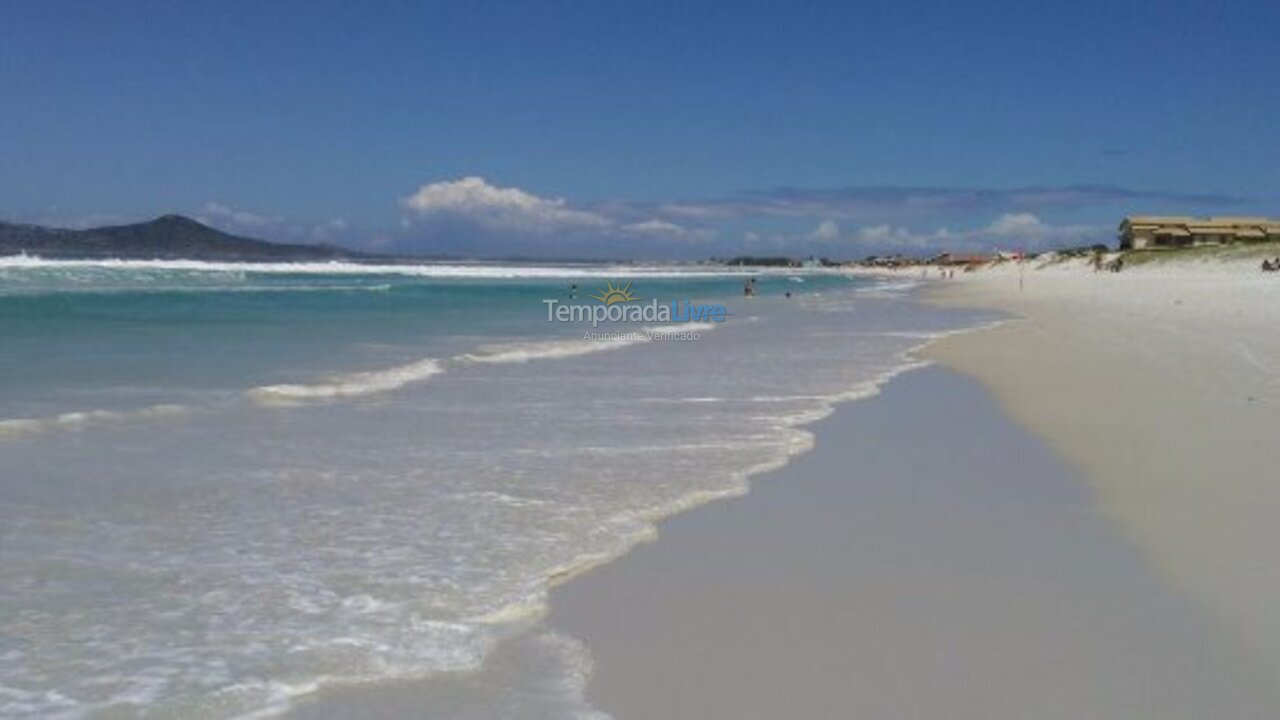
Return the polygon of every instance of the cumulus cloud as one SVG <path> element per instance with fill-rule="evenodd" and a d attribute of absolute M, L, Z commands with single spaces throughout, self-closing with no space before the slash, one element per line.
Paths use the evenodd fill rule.
<path fill-rule="evenodd" d="M 425 184 L 401 202 L 402 207 L 418 218 L 445 217 L 468 220 L 484 226 L 538 233 L 551 233 L 569 230 L 608 228 L 614 225 L 611 220 L 597 213 L 570 207 L 565 199 L 542 197 L 514 187 L 505 188 L 492 185 L 480 177 L 472 176 L 456 180 Z"/>
<path fill-rule="evenodd" d="M 816 240 L 829 241 L 837 239 L 840 234 L 840 228 L 838 224 L 831 220 L 825 220 L 819 224 L 811 234 L 810 237 Z"/>
<path fill-rule="evenodd" d="M 1042 233 L 1047 227 L 1037 216 L 1029 213 L 1004 214 L 996 219 L 987 229 L 990 233 L 1000 236 L 1013 236 Z"/>
<path fill-rule="evenodd" d="M 621 224 L 617 228 L 624 234 L 637 236 L 673 239 L 692 242 L 702 242 L 712 239 L 718 233 L 713 229 L 688 227 L 658 219 L 650 219 L 645 221 Z"/>
<path fill-rule="evenodd" d="M 262 215 L 247 211 L 233 208 L 216 201 L 209 201 L 201 208 L 201 212 L 197 219 L 207 224 L 213 224 L 224 225 L 239 228 L 265 228 L 282 222 L 281 218 Z"/>
<path fill-rule="evenodd" d="M 853 239 L 858 243 L 885 248 L 910 249 L 957 249 L 966 250 L 991 249 L 997 247 L 1034 250 L 1111 240 L 1112 232 L 1106 228 L 1088 225 L 1056 225 L 1047 223 L 1032 213 L 1005 213 L 983 227 L 955 232 L 944 227 L 925 232 L 914 232 L 902 227 L 894 227 L 884 224 L 859 228 Z"/>
<path fill-rule="evenodd" d="M 566 256 L 622 256 L 657 251 L 680 251 L 673 243 L 701 242 L 715 236 L 715 229 L 693 227 L 655 216 L 644 206 L 621 202 L 599 203 L 592 205 L 574 204 L 563 198 L 543 196 L 517 187 L 500 187 L 476 175 L 457 179 L 424 184 L 400 202 L 405 214 L 401 224 L 408 235 L 420 234 L 438 250 L 521 253 L 548 252 Z"/>
<path fill-rule="evenodd" d="M 845 232 L 834 221 L 824 221 L 814 230 L 804 235 L 791 235 L 784 233 L 769 235 L 748 231 L 745 235 L 758 245 L 769 247 L 780 252 L 827 252 L 852 256 L 890 252 L 924 253 L 948 250 L 957 251 L 989 251 L 996 248 L 1034 250 L 1111 241 L 1113 233 L 1109 228 L 1086 225 L 1057 225 L 1046 222 L 1032 213 L 1006 213 L 979 227 L 961 230 L 939 227 L 932 230 L 915 230 L 886 223 L 864 225 Z"/>
<path fill-rule="evenodd" d="M 233 207 L 220 202 L 211 200 L 205 203 L 195 215 L 195 219 L 202 223 L 233 233 L 274 241 L 308 243 L 326 243 L 343 241 L 348 233 L 348 224 L 344 218 L 333 218 L 318 222 L 291 220 L 282 216 L 263 214 Z"/>

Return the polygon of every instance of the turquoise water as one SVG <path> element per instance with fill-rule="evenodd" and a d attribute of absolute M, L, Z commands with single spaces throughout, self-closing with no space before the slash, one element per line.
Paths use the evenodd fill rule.
<path fill-rule="evenodd" d="M 931 337 L 985 320 L 981 316 L 918 306 L 894 287 L 832 274 L 761 273 L 757 299 L 742 298 L 743 276 L 704 268 L 433 266 L 406 268 L 109 263 L 60 264 L 23 259 L 0 263 L 0 576 L 0 715 L 18 717 L 94 716 L 245 717 L 286 710 L 295 699 L 328 684 L 458 674 L 493 690 L 465 707 L 423 708 L 426 717 L 592 717 L 580 693 L 588 649 L 539 627 L 549 579 L 611 559 L 653 532 L 654 520 L 709 499 L 744 492 L 749 475 L 776 466 L 809 445 L 803 426 L 913 364 L 907 353 Z M 580 301 L 607 281 L 630 283 L 640 297 L 722 302 L 732 314 L 725 323 L 682 324 L 664 336 L 631 322 L 602 327 L 605 338 L 585 339 L 589 326 L 547 322 L 544 298 L 566 298 L 576 282 Z M 520 653 L 494 653 L 514 642 L 533 643 Z"/>
<path fill-rule="evenodd" d="M 374 361 L 394 362 L 418 356 L 459 354 L 485 337 L 566 334 L 569 329 L 548 324 L 542 298 L 568 298 L 572 284 L 580 284 L 578 295 L 585 302 L 596 289 L 589 278 L 536 279 L 417 277 L 392 274 L 301 274 L 284 272 L 115 270 L 88 268 L 0 268 L 0 418 L 30 418 L 88 409 L 109 410 L 191 400 L 192 394 L 230 392 L 316 373 L 361 367 Z M 640 281 L 647 297 L 740 297 L 742 281 L 735 277 L 645 277 Z M 800 286 L 782 276 L 760 283 L 760 294 L 777 294 Z M 819 276 L 805 279 L 814 288 L 849 282 L 839 277 Z"/>

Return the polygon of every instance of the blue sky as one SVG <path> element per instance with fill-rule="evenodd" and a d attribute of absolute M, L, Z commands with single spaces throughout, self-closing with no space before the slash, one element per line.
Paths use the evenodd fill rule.
<path fill-rule="evenodd" d="M 1280 53 L 1275 52 L 1280 4 L 1272 0 L 1229 2 L 1016 2 L 672 3 L 652 2 L 264 3 L 80 2 L 6 0 L 0 11 L 0 218 L 74 226 L 183 212 L 236 232 L 277 240 L 328 241 L 394 251 L 486 255 L 704 256 L 754 252 L 856 256 L 896 249 L 1032 247 L 1111 239 L 1120 216 L 1131 213 L 1280 214 Z"/>

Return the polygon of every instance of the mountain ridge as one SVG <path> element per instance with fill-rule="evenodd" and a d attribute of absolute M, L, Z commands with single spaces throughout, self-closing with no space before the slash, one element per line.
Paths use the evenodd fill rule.
<path fill-rule="evenodd" d="M 182 215 L 168 214 L 145 222 L 80 229 L 57 228 L 0 221 L 0 256 L 24 254 L 50 259 L 200 260 L 208 261 L 308 261 L 370 258 L 375 256 L 328 244 L 301 244 L 279 243 L 236 235 L 219 230 Z"/>

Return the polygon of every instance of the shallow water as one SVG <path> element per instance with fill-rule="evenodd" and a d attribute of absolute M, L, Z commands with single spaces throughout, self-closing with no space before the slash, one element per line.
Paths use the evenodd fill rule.
<path fill-rule="evenodd" d="M 811 441 L 801 427 L 912 364 L 905 354 L 932 336 L 986 320 L 977 314 L 926 308 L 903 299 L 903 290 L 826 274 L 760 276 L 761 298 L 741 299 L 742 278 L 668 268 L 550 268 L 401 273 L 388 270 L 80 265 L 21 262 L 0 270 L 0 576 L 0 715 L 20 717 L 77 716 L 100 713 L 222 718 L 273 712 L 327 683 L 384 681 L 495 667 L 493 698 L 517 698 L 530 716 L 563 714 L 582 662 L 572 644 L 517 652 L 501 648 L 542 612 L 549 580 L 615 557 L 653 532 L 652 521 L 702 501 L 745 491 L 747 475 L 781 464 Z M 575 282 L 582 302 L 606 277 L 629 279 L 640 296 L 725 303 L 728 321 L 683 326 L 684 340 L 655 340 L 634 323 L 600 328 L 641 334 L 603 341 L 582 339 L 589 326 L 547 322 L 544 297 L 566 298 Z"/>

